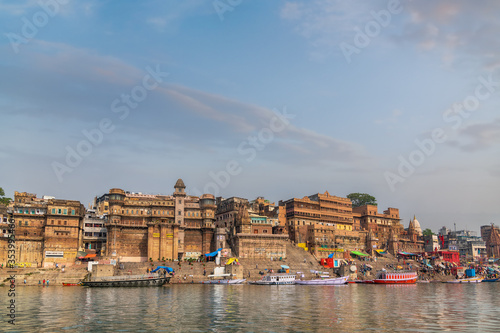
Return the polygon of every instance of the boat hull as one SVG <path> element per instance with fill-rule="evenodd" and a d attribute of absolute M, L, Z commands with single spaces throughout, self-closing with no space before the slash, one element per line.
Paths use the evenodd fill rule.
<path fill-rule="evenodd" d="M 79 286 L 83 284 L 80 283 L 62 283 L 63 286 Z"/>
<path fill-rule="evenodd" d="M 136 279 L 126 280 L 119 280 L 87 281 L 83 281 L 82 284 L 83 286 L 92 287 L 159 287 L 170 281 L 170 277 L 161 277 L 159 278 Z"/>
<path fill-rule="evenodd" d="M 245 279 L 224 279 L 220 280 L 213 280 L 203 281 L 200 283 L 205 284 L 242 284 L 247 280 Z"/>
<path fill-rule="evenodd" d="M 248 282 L 249 284 L 258 285 L 291 285 L 296 284 L 296 281 L 251 281 L 253 282 Z"/>
<path fill-rule="evenodd" d="M 373 283 L 376 284 L 415 284 L 417 279 L 417 277 L 413 278 L 405 279 L 377 279 L 373 280 Z"/>
<path fill-rule="evenodd" d="M 306 280 L 296 280 L 295 283 L 301 285 L 342 285 L 347 283 L 347 280 L 349 276 L 343 276 L 345 277 L 335 278 L 320 279 Z"/>
<path fill-rule="evenodd" d="M 456 280 L 446 281 L 446 283 L 458 284 L 467 283 L 479 283 L 483 281 L 483 279 L 477 278 L 473 278 L 471 279 L 460 279 Z"/>

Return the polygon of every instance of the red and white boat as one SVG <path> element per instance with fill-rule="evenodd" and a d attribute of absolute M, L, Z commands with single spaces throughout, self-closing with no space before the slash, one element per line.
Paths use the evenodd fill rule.
<path fill-rule="evenodd" d="M 417 272 L 413 271 L 397 271 L 399 270 L 392 271 L 382 270 L 377 273 L 376 278 L 370 283 L 379 284 L 415 284 L 417 280 Z"/>

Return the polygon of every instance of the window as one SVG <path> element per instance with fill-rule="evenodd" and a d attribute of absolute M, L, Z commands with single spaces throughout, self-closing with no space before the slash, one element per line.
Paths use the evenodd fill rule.
<path fill-rule="evenodd" d="M 75 210 L 72 210 L 71 213 L 71 215 L 75 215 Z M 115 211 L 116 213 L 116 210 Z"/>
<path fill-rule="evenodd" d="M 58 214 L 61 214 L 61 209 L 58 209 Z"/>
<path fill-rule="evenodd" d="M 22 221 L 19 221 L 19 227 L 23 226 L 22 225 Z"/>
<path fill-rule="evenodd" d="M 28 226 L 28 221 L 25 221 L 25 226 Z"/>
<path fill-rule="evenodd" d="M 31 214 L 35 214 L 35 210 L 33 210 L 32 209 Z"/>
<path fill-rule="evenodd" d="M 67 221 L 64 221 L 64 225 L 67 225 Z"/>
<path fill-rule="evenodd" d="M 181 215 L 182 213 L 180 209 L 178 212 L 178 215 Z"/>
<path fill-rule="evenodd" d="M 61 221 L 58 221 L 58 225 L 61 225 Z"/>
<path fill-rule="evenodd" d="M 63 212 L 64 215 L 67 215 L 67 209 L 64 209 Z"/>

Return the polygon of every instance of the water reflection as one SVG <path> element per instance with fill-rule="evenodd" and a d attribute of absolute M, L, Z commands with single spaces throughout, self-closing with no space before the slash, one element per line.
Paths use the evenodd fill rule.
<path fill-rule="evenodd" d="M 500 283 L 484 283 L 476 285 L 429 284 L 400 286 L 355 285 L 339 286 L 266 286 L 244 285 L 171 285 L 160 288 L 107 288 L 97 289 L 78 287 L 20 287 L 16 297 L 17 320 L 16 331 L 21 332 L 149 332 L 153 331 L 174 332 L 297 332 L 345 332 L 373 330 L 377 332 L 408 331 L 497 332 L 500 322 L 500 300 L 497 296 L 500 289 Z M 0 297 L 0 306 L 5 309 L 8 301 L 5 297 Z M 2 323 L 1 330 L 8 328 Z"/>

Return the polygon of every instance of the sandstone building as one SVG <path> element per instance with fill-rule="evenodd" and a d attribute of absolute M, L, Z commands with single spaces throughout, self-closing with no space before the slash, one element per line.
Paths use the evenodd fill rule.
<path fill-rule="evenodd" d="M 98 214 L 109 213 L 106 224 L 107 234 L 107 242 L 106 249 L 108 256 L 125 261 L 172 260 L 180 260 L 188 258 L 199 258 L 203 254 L 211 252 L 214 233 L 216 204 L 214 196 L 206 193 L 200 197 L 186 195 L 184 182 L 180 178 L 174 186 L 174 193 L 170 195 L 150 195 L 139 193 L 126 192 L 120 189 L 111 189 L 109 193 L 95 199 Z"/>
<path fill-rule="evenodd" d="M 15 221 L 16 261 L 18 263 L 51 267 L 56 263 L 65 264 L 73 264 L 82 245 L 82 226 L 84 207 L 80 202 L 71 200 L 61 200 L 46 196 L 38 199 L 35 194 L 15 191 L 14 199 L 9 206 L 12 211 L 12 217 Z M 5 242 L 8 238 L 4 237 L 0 239 L 0 260 L 6 263 Z"/>

